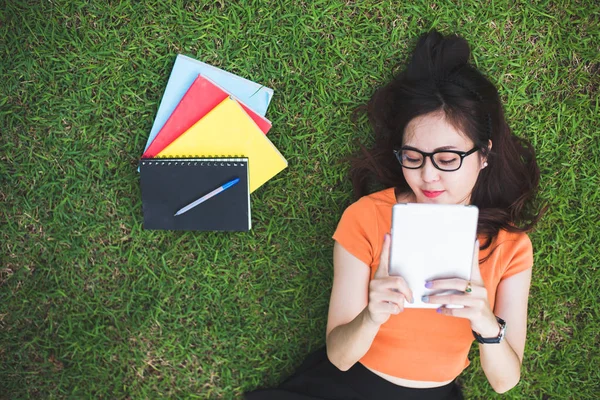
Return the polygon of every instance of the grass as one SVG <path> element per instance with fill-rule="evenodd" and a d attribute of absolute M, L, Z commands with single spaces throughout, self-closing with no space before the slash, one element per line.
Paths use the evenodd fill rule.
<path fill-rule="evenodd" d="M 323 344 L 332 272 L 332 234 L 343 209 L 352 201 L 346 157 L 372 138 L 363 118 L 356 125 L 350 121 L 351 110 L 367 101 L 374 89 L 388 80 L 395 65 L 404 59 L 419 34 L 434 27 L 445 33 L 458 32 L 473 46 L 473 62 L 497 84 L 513 131 L 534 143 L 542 172 L 541 197 L 551 209 L 531 237 L 535 252 L 527 344 L 521 383 L 504 397 L 518 399 L 593 399 L 598 393 L 600 354 L 598 296 L 600 277 L 598 220 L 600 147 L 598 143 L 599 5 L 594 1 L 440 2 L 424 5 L 419 2 L 314 0 L 305 2 L 254 1 L 11 1 L 0 8 L 0 365 L 0 398 L 238 398 L 243 391 L 276 383 L 290 373 L 310 350 Z M 267 115 L 274 123 L 269 137 L 289 161 L 289 168 L 252 195 L 253 230 L 246 234 L 143 231 L 137 165 L 177 53 L 186 54 L 274 88 L 275 96 Z M 468 399 L 497 398 L 479 367 L 475 347 L 471 353 L 474 363 L 460 376 Z"/>

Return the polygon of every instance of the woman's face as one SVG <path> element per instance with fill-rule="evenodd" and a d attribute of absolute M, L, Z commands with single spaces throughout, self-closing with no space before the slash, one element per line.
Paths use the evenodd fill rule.
<path fill-rule="evenodd" d="M 430 157 L 426 157 L 424 164 L 420 169 L 412 169 L 402 168 L 405 179 L 415 195 L 417 203 L 452 204 L 469 204 L 472 190 L 485 161 L 480 152 L 478 151 L 465 157 L 460 168 L 453 172 L 442 171 L 434 167 Z M 405 130 L 403 146 L 409 146 L 424 152 L 433 152 L 441 148 L 464 152 L 471 150 L 474 146 L 473 142 L 446 121 L 445 115 L 441 112 L 436 112 L 417 117 L 410 121 Z"/>

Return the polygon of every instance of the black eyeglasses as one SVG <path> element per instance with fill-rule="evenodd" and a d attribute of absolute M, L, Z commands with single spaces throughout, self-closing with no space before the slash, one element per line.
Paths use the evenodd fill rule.
<path fill-rule="evenodd" d="M 426 156 L 430 158 L 434 167 L 442 171 L 450 172 L 458 170 L 462 165 L 463 159 L 469 155 L 474 153 L 480 149 L 475 147 L 467 152 L 448 150 L 443 150 L 427 153 L 404 145 L 401 149 L 394 149 L 393 151 L 401 166 L 408 169 L 420 169 L 424 164 Z"/>

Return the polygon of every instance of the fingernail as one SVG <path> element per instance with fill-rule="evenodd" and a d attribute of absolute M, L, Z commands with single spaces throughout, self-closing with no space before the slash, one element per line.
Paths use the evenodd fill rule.
<path fill-rule="evenodd" d="M 442 313 L 442 309 L 441 308 L 437 308 L 436 311 L 438 313 Z"/>
<path fill-rule="evenodd" d="M 414 304 L 414 299 L 412 296 L 409 302 L 412 304 Z"/>
<path fill-rule="evenodd" d="M 429 296 L 422 296 L 422 301 L 425 302 L 429 302 Z"/>
<path fill-rule="evenodd" d="M 425 286 L 427 288 L 431 288 L 433 284 L 432 283 L 431 281 L 426 281 Z"/>

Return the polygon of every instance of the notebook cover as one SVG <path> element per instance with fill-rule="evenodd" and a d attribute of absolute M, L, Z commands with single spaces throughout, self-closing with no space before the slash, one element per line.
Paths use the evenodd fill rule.
<path fill-rule="evenodd" d="M 145 152 L 143 158 L 153 158 L 169 144 L 187 130 L 227 97 L 228 93 L 206 78 L 199 74 L 169 118 Z M 265 117 L 261 116 L 240 102 L 240 104 L 244 110 L 260 128 L 262 132 L 266 134 L 271 127 L 271 123 Z"/>
<path fill-rule="evenodd" d="M 265 116 L 274 91 L 264 86 L 213 66 L 183 55 L 179 54 L 176 59 L 154 121 L 144 152 L 152 142 L 197 76 L 201 74 L 231 94 L 260 115 Z"/>
<path fill-rule="evenodd" d="M 144 229 L 157 230 L 227 231 L 247 231 L 251 228 L 248 177 L 248 160 L 244 158 L 212 159 L 161 159 L 155 158 L 140 160 L 140 178 L 144 224 Z M 234 178 L 239 178 L 240 182 L 184 213 L 175 217 L 177 211 Z"/>
<path fill-rule="evenodd" d="M 217 157 L 223 155 L 233 155 L 249 158 L 249 181 L 251 193 L 282 170 L 287 167 L 287 161 L 236 101 L 231 98 L 227 98 L 163 150 L 158 156 L 176 158 L 197 157 Z"/>

